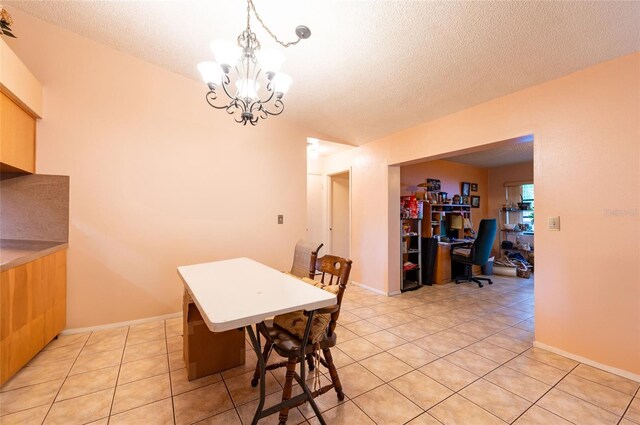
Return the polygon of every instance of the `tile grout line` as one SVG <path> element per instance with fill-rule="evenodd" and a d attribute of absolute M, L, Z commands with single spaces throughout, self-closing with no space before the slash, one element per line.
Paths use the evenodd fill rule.
<path fill-rule="evenodd" d="M 600 382 L 598 382 L 584 376 L 576 374 L 577 377 L 581 378 L 590 382 L 593 383 L 600 385 L 612 390 L 619 392 L 623 394 L 630 395 L 608 385 Z M 638 391 L 640 391 L 640 382 L 636 382 L 612 373 L 611 372 L 607 372 L 601 369 L 578 362 L 579 364 L 577 365 L 584 365 L 590 367 L 591 367 L 600 371 L 611 374 L 617 377 L 639 384 L 639 387 L 635 390 L 634 394 L 637 394 Z M 636 397 L 638 396 L 632 394 L 631 397 Z"/>
<path fill-rule="evenodd" d="M 107 425 L 110 421 L 116 394 L 119 378 L 121 372 L 124 356 L 126 351 L 128 336 L 129 338 L 130 326 L 128 326 L 127 329 L 124 340 L 124 344 L 122 353 L 118 367 L 118 373 L 116 377 L 116 383 L 115 381 L 114 391 L 109 409 L 109 412 L 107 418 Z"/>
<path fill-rule="evenodd" d="M 538 402 L 552 390 L 566 377 L 574 370 L 578 367 L 580 363 L 576 364 L 570 371 L 566 371 L 565 375 L 561 378 L 553 385 L 539 397 L 523 412 L 516 418 L 513 422 L 517 421 L 518 419 L 534 406 L 542 408 L 559 417 L 573 423 L 573 422 L 557 413 L 549 411 L 550 410 L 545 409 L 537 404 Z M 507 391 L 509 390 L 500 386 L 499 384 L 495 384 Z M 529 375 L 524 374 L 528 377 Z M 534 379 L 536 378 L 530 377 Z"/>
<path fill-rule="evenodd" d="M 53 405 L 54 405 L 59 394 L 70 374 L 72 369 L 85 346 L 86 346 L 89 339 L 93 333 L 92 331 L 85 341 L 81 349 L 80 349 L 67 373 L 64 378 L 62 383 L 51 403 L 45 415 L 42 420 L 43 425 L 52 409 Z"/>
<path fill-rule="evenodd" d="M 636 389 L 636 390 L 632 396 L 630 401 L 629 402 L 622 415 L 618 421 L 618 424 L 622 423 L 621 422 L 625 417 L 631 405 L 634 401 L 634 400 L 639 393 L 640 389 L 640 387 Z M 630 420 L 629 420 L 631 422 L 635 422 Z"/>
<path fill-rule="evenodd" d="M 175 407 L 173 389 L 173 380 L 171 372 L 171 366 L 169 358 L 168 336 L 166 330 L 167 325 L 167 321 L 165 318 L 164 322 L 165 338 L 165 345 L 167 353 L 167 365 L 169 381 L 169 386 L 170 396 L 172 408 L 173 421 L 174 425 L 177 423 Z M 183 332 L 184 334 L 184 327 Z"/>

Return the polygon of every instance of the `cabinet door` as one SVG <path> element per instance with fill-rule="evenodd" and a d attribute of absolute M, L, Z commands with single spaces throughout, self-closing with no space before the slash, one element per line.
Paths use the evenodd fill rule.
<path fill-rule="evenodd" d="M 20 172 L 35 173 L 35 140 L 36 124 L 35 119 L 3 93 L 0 92 L 0 170 L 8 172 Z"/>
<path fill-rule="evenodd" d="M 436 258 L 436 263 L 434 271 L 434 282 L 437 284 L 442 284 L 451 281 L 451 265 L 450 246 L 447 244 L 439 244 L 437 253 Z"/>
<path fill-rule="evenodd" d="M 3 383 L 7 380 L 34 356 L 44 345 L 44 296 L 41 276 L 42 272 L 39 262 L 35 261 L 1 272 L 0 309 L 1 313 L 0 368 L 0 382 Z"/>
<path fill-rule="evenodd" d="M 66 250 L 62 250 L 25 264 L 1 272 L 0 306 L 0 384 L 5 382 L 32 358 L 52 339 L 64 328 L 66 321 Z"/>
<path fill-rule="evenodd" d="M 64 328 L 66 324 L 66 249 L 50 255 L 43 258 L 43 266 L 46 271 L 44 287 L 47 294 L 45 309 L 44 336 L 46 344 L 59 334 Z"/>

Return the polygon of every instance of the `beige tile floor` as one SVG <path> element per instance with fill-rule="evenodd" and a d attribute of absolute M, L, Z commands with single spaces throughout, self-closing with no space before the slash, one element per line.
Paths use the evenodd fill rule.
<path fill-rule="evenodd" d="M 316 399 L 328 424 L 573 424 L 640 424 L 640 396 L 637 383 L 533 347 L 533 280 L 495 277 L 495 284 L 481 289 L 471 284 L 434 286 L 393 297 L 384 297 L 355 286 L 348 287 L 337 331 L 340 342 L 333 351 L 347 398 L 339 405 L 333 391 Z M 182 354 L 181 318 L 85 334 L 59 337 L 0 389 L 0 424 L 25 424 L 249 424 L 257 404 L 258 392 L 249 385 L 256 357 L 248 350 L 246 365 L 191 382 L 187 381 Z M 267 381 L 267 404 L 279 401 L 284 373 L 281 369 L 269 374 Z M 288 424 L 318 424 L 307 404 L 291 411 Z M 259 423 L 278 423 L 276 414 Z"/>

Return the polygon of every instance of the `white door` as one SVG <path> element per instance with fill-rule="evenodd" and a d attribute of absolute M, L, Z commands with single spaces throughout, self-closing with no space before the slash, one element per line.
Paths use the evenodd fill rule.
<path fill-rule="evenodd" d="M 330 179 L 331 183 L 330 214 L 330 230 L 331 244 L 329 254 L 335 255 L 346 258 L 350 258 L 350 215 L 349 172 L 331 176 Z"/>
<path fill-rule="evenodd" d="M 323 179 L 324 178 L 320 175 L 307 174 L 307 217 L 306 240 L 318 243 L 326 243 L 323 239 L 322 222 Z"/>

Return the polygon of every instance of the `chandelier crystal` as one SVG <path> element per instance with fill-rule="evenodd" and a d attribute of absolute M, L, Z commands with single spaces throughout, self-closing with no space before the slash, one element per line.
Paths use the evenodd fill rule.
<path fill-rule="evenodd" d="M 281 42 L 264 23 L 256 11 L 253 0 L 247 0 L 247 15 L 246 28 L 237 38 L 236 44 L 223 40 L 214 40 L 210 46 L 215 60 L 202 62 L 197 67 L 209 90 L 206 94 L 206 100 L 213 108 L 226 110 L 228 114 L 235 115 L 235 122 L 256 125 L 259 119 L 265 119 L 270 115 L 280 115 L 284 109 L 283 97 L 292 83 L 291 77 L 279 72 L 285 57 L 276 49 L 262 49 L 255 33 L 251 31 L 250 20 L 252 12 L 265 30 L 274 40 L 285 48 L 297 44 L 300 40 L 309 38 L 311 33 L 308 27 L 300 25 L 296 29 L 297 40 L 292 42 Z"/>

